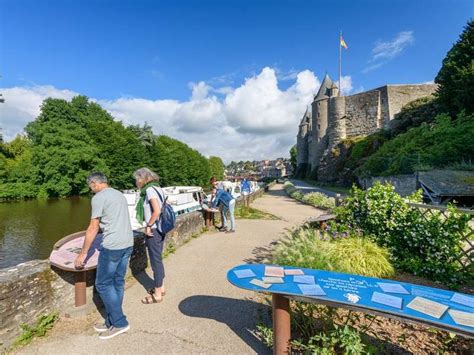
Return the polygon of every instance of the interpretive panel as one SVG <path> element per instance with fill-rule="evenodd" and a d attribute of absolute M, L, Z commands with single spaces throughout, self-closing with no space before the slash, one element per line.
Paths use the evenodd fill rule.
<path fill-rule="evenodd" d="M 313 302 L 317 300 L 334 306 L 354 308 L 363 311 L 364 309 L 398 318 L 415 321 L 468 336 L 474 337 L 474 296 L 445 290 L 395 281 L 327 271 L 300 268 L 263 265 L 259 264 L 248 264 L 235 267 L 228 271 L 227 278 L 235 286 L 250 290 L 268 292 L 307 298 Z M 245 279 L 240 275 L 248 275 Z"/>

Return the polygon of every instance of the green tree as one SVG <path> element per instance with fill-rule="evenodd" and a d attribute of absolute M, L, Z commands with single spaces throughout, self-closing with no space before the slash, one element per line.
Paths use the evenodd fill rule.
<path fill-rule="evenodd" d="M 126 189 L 134 187 L 134 182 L 132 176 L 133 171 L 141 167 L 150 164 L 149 153 L 145 144 L 133 129 L 127 129 L 121 122 L 115 121 L 111 115 L 96 103 L 88 102 L 84 112 L 85 116 L 84 121 L 85 127 L 90 138 L 97 150 L 98 157 L 102 160 L 108 168 L 110 184 L 119 189 Z M 74 110 L 79 110 L 74 101 L 71 103 Z M 147 126 L 143 127 L 148 130 Z"/>
<path fill-rule="evenodd" d="M 435 79 L 435 83 L 439 84 L 437 95 L 440 101 L 452 116 L 464 109 L 468 114 L 474 112 L 474 20 L 469 20 L 464 30 L 459 39 L 450 50 L 443 61 L 443 65 Z"/>
<path fill-rule="evenodd" d="M 212 177 L 213 176 L 218 180 L 223 180 L 224 176 L 224 172 L 225 166 L 221 158 L 215 156 L 211 156 L 208 160 L 209 160 L 209 164 Z"/>
<path fill-rule="evenodd" d="M 33 143 L 31 161 L 35 170 L 35 184 L 49 196 L 57 196 L 61 197 L 88 192 L 86 177 L 91 171 L 98 170 L 108 172 L 107 166 L 99 156 L 99 152 L 87 131 L 82 125 L 84 123 L 82 113 L 74 109 L 73 105 L 64 100 L 48 98 L 44 101 L 41 108 L 41 112 L 37 119 L 27 125 L 26 130 Z"/>
<path fill-rule="evenodd" d="M 290 162 L 293 168 L 293 171 L 296 171 L 297 165 L 297 147 L 298 146 L 294 145 L 290 148 Z"/>
<path fill-rule="evenodd" d="M 211 174 L 211 170 L 208 160 L 198 152 L 178 140 L 162 135 L 157 137 L 150 151 L 151 155 L 151 160 L 150 167 L 157 172 L 161 179 L 161 186 L 183 185 L 194 186 L 207 186 Z"/>

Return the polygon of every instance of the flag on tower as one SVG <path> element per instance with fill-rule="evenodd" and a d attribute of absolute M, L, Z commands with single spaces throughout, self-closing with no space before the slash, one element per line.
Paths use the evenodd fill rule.
<path fill-rule="evenodd" d="M 348 47 L 343 38 L 341 34 L 340 39 L 340 46 L 345 47 L 343 48 L 348 49 Z"/>

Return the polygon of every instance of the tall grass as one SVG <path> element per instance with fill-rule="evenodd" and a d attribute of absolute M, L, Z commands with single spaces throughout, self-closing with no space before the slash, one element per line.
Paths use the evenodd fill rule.
<path fill-rule="evenodd" d="M 375 277 L 391 277 L 394 273 L 394 269 L 389 260 L 389 254 L 386 249 L 378 246 L 373 242 L 366 238 L 356 236 L 352 236 L 343 238 L 333 238 L 321 233 L 317 230 L 309 229 L 301 229 L 289 235 L 286 239 L 283 239 L 274 250 L 272 261 L 277 264 L 324 270 L 356 274 L 364 276 Z"/>

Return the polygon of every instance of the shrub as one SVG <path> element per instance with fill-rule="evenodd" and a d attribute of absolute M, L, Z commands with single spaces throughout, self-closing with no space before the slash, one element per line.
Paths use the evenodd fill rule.
<path fill-rule="evenodd" d="M 423 215 L 423 211 L 418 208 L 409 206 L 403 198 L 395 192 L 393 186 L 377 183 L 366 191 L 354 187 L 351 196 L 345 200 L 344 206 L 335 209 L 339 220 L 349 229 L 357 229 L 380 246 L 387 247 L 390 252 L 394 265 L 402 270 L 426 277 L 436 281 L 443 281 L 453 284 L 465 280 L 469 275 L 461 266 L 458 261 L 464 256 L 462 250 L 463 243 L 462 236 L 466 231 L 470 216 L 456 211 L 453 207 L 449 207 L 445 215 L 437 211 Z M 419 202 L 421 193 L 410 196 L 409 200 Z"/>
<path fill-rule="evenodd" d="M 322 193 L 316 192 L 312 192 L 314 193 L 309 193 L 303 196 L 303 197 L 302 201 L 310 204 L 316 207 L 322 208 L 325 209 L 331 209 L 335 207 L 335 199 L 331 198 L 326 195 Z"/>
<path fill-rule="evenodd" d="M 342 235 L 334 235 L 334 236 L 311 229 L 302 229 L 295 232 L 286 239 L 282 240 L 275 250 L 273 256 L 273 262 L 277 264 L 349 273 L 373 277 L 388 277 L 394 274 L 394 270 L 389 261 L 389 255 L 388 251 L 369 240 L 356 236 L 343 237 Z"/>

